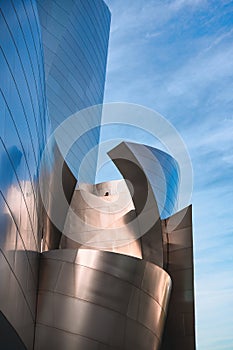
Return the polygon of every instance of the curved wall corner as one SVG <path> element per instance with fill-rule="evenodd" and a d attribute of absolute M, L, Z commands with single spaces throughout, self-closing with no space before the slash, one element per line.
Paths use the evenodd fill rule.
<path fill-rule="evenodd" d="M 110 157 L 123 176 L 131 185 L 130 191 L 132 196 L 132 200 L 134 204 L 138 221 L 139 231 L 139 237 L 141 237 L 142 258 L 162 267 L 163 267 L 163 251 L 162 230 L 159 210 L 155 193 L 153 189 L 153 181 L 156 182 L 156 175 L 152 182 L 148 175 L 147 167 L 145 167 L 145 161 L 148 162 L 148 158 L 144 156 L 145 146 L 126 142 L 123 142 L 108 153 Z M 154 163 L 150 158 L 149 164 Z"/>
<path fill-rule="evenodd" d="M 43 230 L 42 251 L 45 251 L 53 249 L 58 249 L 65 223 L 66 218 L 77 181 L 64 160 L 58 148 L 56 143 L 53 144 L 53 153 L 52 162 L 51 159 L 43 165 L 43 169 L 41 168 L 43 184 L 41 191 L 41 195 L 43 192 L 43 201 L 42 205 L 43 211 Z M 58 177 L 59 169 L 62 169 L 61 179 Z M 62 200 L 64 194 L 66 201 Z M 62 180 L 62 186 L 58 183 Z M 49 162 L 51 166 L 47 167 Z M 59 188 L 62 192 L 60 194 Z"/>
<path fill-rule="evenodd" d="M 102 349 L 111 350 L 116 349 L 123 350 L 158 350 L 160 345 L 170 292 L 171 284 L 169 275 L 161 268 L 146 261 L 114 253 L 92 250 L 72 250 L 66 249 L 47 252 L 42 254 L 37 317 L 35 350 L 43 350 L 54 348 L 58 350 L 68 349 L 73 350 Z"/>

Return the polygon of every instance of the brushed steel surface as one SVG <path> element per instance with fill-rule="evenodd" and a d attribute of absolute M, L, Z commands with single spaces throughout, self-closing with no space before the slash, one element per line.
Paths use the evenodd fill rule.
<path fill-rule="evenodd" d="M 35 1 L 1 1 L 0 16 L 0 45 L 1 49 L 0 60 L 1 69 L 0 92 L 0 112 L 1 116 L 0 139 L 0 310 L 4 316 L 14 329 L 28 350 L 33 348 L 38 276 L 38 269 L 40 242 L 42 231 L 42 219 L 39 202 L 38 176 L 40 160 L 40 155 L 44 147 L 48 119 L 46 110 L 45 87 L 43 79 L 43 57 L 39 32 L 39 26 L 35 3 Z M 5 350 L 9 344 L 1 344 L 3 330 L 0 324 L 0 347 Z M 13 348 L 17 349 L 17 342 Z"/>
<path fill-rule="evenodd" d="M 191 208 L 186 213 L 180 212 L 161 222 L 161 217 L 169 216 L 176 206 L 176 196 L 178 188 L 178 173 L 175 160 L 165 153 L 146 146 L 123 142 L 109 153 L 112 159 L 126 180 L 96 184 L 79 184 L 79 188 L 75 191 L 76 180 L 71 170 L 78 171 L 80 162 L 99 141 L 99 129 L 92 130 L 67 156 L 69 166 L 64 162 L 58 146 L 54 143 L 52 152 L 40 170 L 43 183 L 47 185 L 44 196 L 40 197 L 38 179 L 40 159 L 49 132 L 48 103 L 50 117 L 54 128 L 67 117 L 85 107 L 102 102 L 110 15 L 103 1 L 98 1 L 98 6 L 92 1 L 56 1 L 38 0 L 44 48 L 43 54 L 36 2 L 23 1 L 3 1 L 0 12 L 0 31 L 2 79 L 0 100 L 3 117 L 0 139 L 0 281 L 0 315 L 14 328 L 28 350 L 34 349 L 35 322 L 36 326 L 35 349 L 82 350 L 158 350 L 162 342 L 162 350 L 195 349 L 195 334 Z M 93 180 L 97 158 L 98 146 L 84 167 L 84 175 Z M 59 167 L 63 168 L 62 183 L 67 203 L 61 204 L 57 171 Z M 51 250 L 41 256 L 39 287 L 38 292 L 39 254 L 42 239 L 42 250 Z M 93 121 L 101 118 L 101 107 L 97 115 L 93 115 Z M 77 214 L 79 222 L 69 215 L 72 210 Z M 166 331 L 162 341 L 163 328 L 167 312 Z M 44 72 L 47 79 L 47 100 L 45 94 Z M 168 309 L 172 278 L 173 284 L 171 302 Z M 87 40 L 83 36 L 84 28 L 87 32 Z M 41 203 L 44 197 L 46 210 Z M 57 36 L 49 31 L 55 29 Z M 73 65 L 78 60 L 81 65 Z M 99 45 L 94 41 L 100 39 Z"/>
<path fill-rule="evenodd" d="M 104 251 L 82 249 L 80 250 L 59 250 L 42 253 L 38 306 L 36 336 L 36 349 L 50 349 L 51 344 L 56 344 L 56 349 L 73 349 L 76 345 L 77 349 L 131 349 L 134 342 L 133 336 L 136 335 L 138 345 L 134 349 L 157 349 L 161 340 L 171 284 L 168 274 L 161 268 L 144 260 Z M 53 334 L 58 334 L 60 341 L 49 339 Z M 146 279 L 156 279 L 154 283 L 148 283 Z M 80 337 L 84 337 L 82 348 L 80 344 Z M 51 282 L 49 276 L 53 276 Z"/>
<path fill-rule="evenodd" d="M 96 248 L 102 250 L 115 252 L 137 257 L 142 257 L 140 240 L 137 240 L 138 224 L 134 207 L 128 188 L 124 180 L 118 180 L 95 185 L 79 184 L 79 189 L 75 190 L 67 216 L 65 225 L 60 246 L 62 248 Z M 77 217 L 69 214 L 75 213 Z M 131 222 L 131 225 L 126 225 Z"/>
<path fill-rule="evenodd" d="M 162 222 L 164 242 L 165 244 L 166 270 L 171 277 L 173 286 L 168 311 L 168 317 L 166 323 L 162 346 L 162 350 L 195 350 L 195 311 L 194 307 L 193 254 L 192 229 L 192 207 L 190 206 L 175 214 L 166 220 Z"/>
<path fill-rule="evenodd" d="M 160 346 L 160 343 L 158 338 L 147 328 L 135 321 L 130 319 L 127 319 L 127 321 L 125 333 L 125 339 L 124 350 L 130 350 L 134 349 L 141 350 L 158 350 Z"/>
<path fill-rule="evenodd" d="M 49 338 L 48 335 L 48 326 L 40 325 L 42 324 L 37 324 L 36 328 L 36 332 L 37 336 L 40 340 L 40 342 L 36 342 L 34 350 L 54 349 L 73 350 L 78 350 L 76 349 L 85 350 L 99 350 L 99 343 L 93 340 L 87 338 L 82 335 L 73 334 L 62 330 L 53 328 L 49 328 Z"/>
<path fill-rule="evenodd" d="M 154 148 L 142 144 L 127 142 L 123 142 L 108 153 L 117 159 L 132 161 L 131 165 L 139 165 L 140 163 L 141 168 L 145 174 L 147 179 L 150 184 L 157 202 L 160 217 L 164 219 L 176 211 L 179 182 L 179 166 L 175 159 L 168 154 L 156 148 Z M 126 153 L 119 151 L 124 149 L 128 149 Z M 129 158 L 129 150 L 134 156 Z"/>
<path fill-rule="evenodd" d="M 63 228 L 64 226 L 67 214 L 71 200 L 77 181 L 64 160 L 60 152 L 56 143 L 54 143 L 53 152 L 53 162 L 51 165 L 52 170 L 47 174 L 46 169 L 41 169 L 44 173 L 43 181 L 48 184 L 42 189 L 43 193 L 43 199 L 44 203 L 42 203 L 43 217 L 43 238 L 42 251 L 56 249 L 59 247 L 61 237 L 61 233 L 60 228 Z M 63 194 L 56 190 L 61 187 L 56 184 L 59 180 L 57 174 L 60 167 L 62 168 L 62 185 L 67 202 L 65 203 L 60 199 Z M 44 205 L 46 206 L 47 211 L 45 210 Z M 48 201 L 49 205 L 46 205 Z"/>
<path fill-rule="evenodd" d="M 122 143 L 109 152 L 108 154 L 123 176 L 126 179 L 132 184 L 131 193 L 132 191 L 132 198 L 137 215 L 140 216 L 139 225 L 138 237 L 141 237 L 142 254 L 143 258 L 156 264 L 163 267 L 163 252 L 162 231 L 159 212 L 155 194 L 151 186 L 153 182 L 149 178 L 143 166 L 143 157 L 140 156 L 140 152 L 143 152 L 145 146 L 136 144 L 122 142 Z M 156 182 L 156 176 L 154 180 Z"/>
<path fill-rule="evenodd" d="M 72 146 L 66 157 L 67 163 L 72 172 L 79 181 L 92 183 L 95 181 L 101 120 L 101 115 L 103 99 L 106 69 L 107 54 L 110 25 L 110 12 L 104 1 L 76 0 L 37 0 L 37 4 L 41 27 L 41 33 L 44 56 L 44 72 L 46 84 L 46 92 L 49 114 L 53 130 L 64 121 L 68 120 L 70 116 L 90 106 L 99 105 L 95 110 L 84 122 L 74 124 L 67 130 L 63 129 L 64 135 L 60 141 L 61 153 L 71 134 L 77 135 L 80 130 L 87 132 L 83 137 L 76 137 Z"/>

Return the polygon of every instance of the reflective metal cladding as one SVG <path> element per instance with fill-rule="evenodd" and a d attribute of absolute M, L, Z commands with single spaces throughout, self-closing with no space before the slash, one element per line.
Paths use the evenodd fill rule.
<path fill-rule="evenodd" d="M 0 174 L 0 306 L 3 315 L 16 331 L 28 350 L 33 348 L 36 313 L 39 253 L 41 249 L 41 237 L 45 249 L 56 248 L 59 236 L 49 219 L 49 213 L 45 213 L 41 205 L 38 180 L 41 156 L 48 138 L 56 124 L 78 110 L 96 103 L 102 103 L 108 41 L 110 17 L 109 10 L 103 1 L 47 1 L 23 0 L 15 1 L 1 0 L 0 5 Z M 93 145 L 98 145 L 99 129 L 93 129 L 88 135 L 84 135 L 74 151 L 75 159 L 71 155 L 67 158 L 71 169 Z M 61 157 L 55 142 L 53 154 L 43 170 L 44 181 L 48 181 L 52 190 L 56 189 L 56 179 L 55 165 Z M 67 198 L 71 198 L 75 183 L 75 179 L 69 168 L 65 166 L 64 176 Z M 86 181 L 93 181 L 95 175 L 96 153 L 91 161 Z M 47 198 L 52 212 L 57 201 L 55 192 L 48 194 Z M 61 213 L 61 224 L 65 218 L 65 213 Z M 6 343 L 3 347 L 8 348 Z"/>
<path fill-rule="evenodd" d="M 65 120 L 75 113 L 85 108 L 95 105 L 103 103 L 104 88 L 106 69 L 107 50 L 109 35 L 110 13 L 105 3 L 101 0 L 68 0 L 64 1 L 44 0 L 37 0 L 41 27 L 42 40 L 44 52 L 44 62 L 47 97 L 49 112 L 53 130 Z M 77 179 L 79 175 L 79 168 L 84 156 L 89 169 L 79 180 L 94 183 L 95 179 L 95 171 L 97 160 L 99 137 L 99 126 L 93 128 L 90 124 L 90 131 L 78 139 L 72 147 L 69 152 L 66 159 L 69 167 Z M 93 117 L 101 125 L 101 108 L 99 111 L 95 110 Z M 88 152 L 95 147 L 95 151 L 88 154 Z"/>
<path fill-rule="evenodd" d="M 48 349 L 48 338 L 51 346 L 58 349 L 97 349 L 101 348 L 112 349 L 147 349 L 157 349 L 161 339 L 163 327 L 165 321 L 167 305 L 170 292 L 171 279 L 165 271 L 157 266 L 148 262 L 124 255 L 90 250 L 81 249 L 77 250 L 69 250 L 65 251 L 61 250 L 47 252 L 42 255 L 41 266 L 41 274 L 39 291 L 36 339 L 36 349 Z M 153 279 L 153 283 L 150 283 L 149 279 Z"/>
<path fill-rule="evenodd" d="M 97 159 L 106 68 L 110 21 L 110 13 L 103 0 L 1 0 L 0 6 L 0 255 L 0 348 L 4 349 L 113 350 L 195 350 L 195 323 L 193 269 L 192 206 L 177 212 L 177 200 L 179 188 L 179 168 L 176 160 L 166 153 L 146 145 L 123 142 L 109 152 L 110 157 L 123 176 L 123 180 L 94 184 Z M 58 142 L 53 134 L 56 128 L 83 109 L 97 104 L 101 105 L 91 116 L 87 130 L 73 145 L 64 161 L 62 142 L 70 138 L 69 130 L 65 129 L 64 138 Z M 43 198 L 39 187 L 41 178 L 48 188 Z M 66 201 L 65 207 L 60 202 L 59 187 L 62 187 Z M 71 133 L 76 133 L 81 127 L 77 121 Z M 50 155 L 43 153 L 49 139 Z M 80 174 L 80 166 L 84 157 L 86 161 Z M 62 171 L 61 179 L 57 173 L 61 167 Z M 54 212 L 59 222 L 53 222 Z"/>

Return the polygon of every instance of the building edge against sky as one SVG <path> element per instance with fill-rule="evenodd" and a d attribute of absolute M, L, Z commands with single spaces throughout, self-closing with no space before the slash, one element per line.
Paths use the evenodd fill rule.
<path fill-rule="evenodd" d="M 104 1 L 100 0 L 92 1 L 72 0 L 64 1 L 42 0 L 37 0 L 39 17 L 41 26 L 44 60 L 46 88 L 49 114 L 52 126 L 52 131 L 65 120 L 75 113 L 81 110 L 94 105 L 102 105 L 103 101 L 106 70 L 107 52 L 109 36 L 110 22 L 110 13 Z M 97 126 L 93 128 L 89 124 L 89 130 L 84 136 L 79 138 L 71 148 L 66 158 L 67 163 L 76 178 L 80 181 L 94 183 L 96 170 L 100 132 L 101 118 L 101 109 L 95 110 L 90 120 L 97 122 Z M 86 168 L 82 177 L 79 171 L 81 163 L 85 156 Z M 81 127 L 73 125 L 73 129 Z M 96 151 L 88 152 L 93 149 Z"/>
<path fill-rule="evenodd" d="M 62 349 L 87 349 L 90 345 L 94 349 L 132 349 L 147 349 L 152 344 L 156 350 L 159 346 L 168 302 L 170 281 L 167 271 L 175 282 L 165 334 L 168 344 L 163 343 L 163 349 L 172 349 L 168 339 L 173 332 L 173 340 L 183 339 L 184 344 L 176 343 L 177 348 L 195 349 L 193 295 L 192 236 L 190 207 L 181 221 L 178 213 L 164 221 L 159 219 L 155 230 L 147 233 L 140 241 L 142 248 L 141 261 L 123 254 L 93 251 L 86 254 L 100 263 L 89 267 L 90 261 L 86 261 L 85 250 L 73 251 L 64 243 L 63 249 L 59 249 L 60 236 L 42 206 L 39 188 L 39 170 L 51 189 L 47 196 L 50 209 L 60 211 L 57 205 L 59 197 L 56 192 L 56 167 L 64 162 L 54 139 L 52 156 L 40 170 L 40 159 L 49 135 L 62 122 L 81 109 L 103 102 L 110 20 L 110 13 L 103 0 L 67 0 L 64 7 L 64 1 L 44 0 L 28 0 L 12 1 L 2 0 L 0 4 L 0 62 L 1 78 L 0 111 L 1 115 L 0 136 L 0 229 L 0 271 L 1 277 L 0 294 L 0 326 L 4 333 L 1 342 L 18 349 L 42 349 L 51 348 L 50 341 Z M 71 204 L 76 180 L 94 183 L 100 128 L 92 129 L 74 144 L 63 166 L 63 184 L 66 197 Z M 103 287 L 106 282 L 106 273 L 111 275 L 120 294 L 112 295 L 111 282 L 106 301 L 96 299 L 99 292 L 104 293 Z M 75 270 L 80 275 L 86 263 L 87 276 L 95 278 L 87 287 L 85 277 L 78 288 L 70 277 Z M 150 251 L 155 232 L 158 236 L 161 244 L 160 255 L 167 257 L 167 262 L 155 259 Z M 83 158 L 94 146 L 96 150 L 87 160 L 85 178 L 78 178 L 79 166 Z M 114 261 L 123 267 L 118 273 L 123 273 L 126 266 L 129 272 L 117 282 L 114 270 Z M 42 328 L 43 324 L 48 331 L 52 315 L 52 325 L 60 311 L 60 319 L 67 314 L 62 323 L 52 326 L 48 334 Z M 60 287 L 52 283 L 59 269 L 68 269 L 60 281 Z M 71 310 L 84 315 L 75 329 L 71 327 L 75 317 Z M 140 271 L 138 281 L 130 282 L 134 287 L 127 290 L 129 282 L 136 270 Z M 39 262 L 41 258 L 42 264 L 39 291 L 39 302 L 37 305 Z M 60 224 L 65 226 L 68 212 L 60 212 Z M 121 344 L 114 335 L 115 327 L 121 327 Z M 84 322 L 85 317 L 94 318 L 93 329 Z M 41 257 L 41 240 L 43 236 L 44 250 L 52 250 Z M 97 320 L 98 314 L 106 328 L 100 331 Z M 139 180 L 145 169 L 138 160 Z M 174 231 L 169 224 L 177 219 L 180 223 Z M 91 116 L 100 126 L 101 108 L 99 114 Z M 107 264 L 99 273 L 90 270 Z M 121 301 L 117 300 L 126 289 L 128 293 Z M 133 303 L 130 310 L 123 308 L 129 302 Z M 137 217 L 140 211 L 133 197 Z M 59 299 L 62 294 L 69 296 L 60 303 Z M 87 294 L 81 302 L 80 290 Z M 68 291 L 65 286 L 65 282 L 72 287 Z M 53 314 L 55 303 L 58 314 Z M 141 310 L 138 315 L 134 315 L 137 308 Z M 160 288 L 162 279 L 167 282 Z M 158 211 L 156 197 L 154 208 Z M 55 329 L 61 327 L 59 336 Z M 105 310 L 110 308 L 114 309 L 112 313 Z M 51 267 L 48 274 L 43 271 Z M 165 267 L 166 272 L 156 265 Z M 162 321 L 156 320 L 163 314 Z M 51 292 L 57 296 L 51 299 Z M 92 303 L 98 305 L 92 309 Z M 152 183 L 147 179 L 146 184 Z M 122 278 L 126 280 L 122 285 Z M 37 328 L 35 337 L 36 319 Z M 170 315 L 177 314 L 175 318 Z M 124 332 L 128 335 L 125 339 Z"/>
<path fill-rule="evenodd" d="M 103 1 L 66 1 L 65 6 L 63 1 L 40 1 L 30 0 L 10 1 L 2 0 L 0 4 L 0 62 L 1 78 L 0 111 L 1 115 L 0 144 L 0 154 L 1 170 L 0 177 L 1 235 L 0 239 L 1 251 L 1 278 L 0 295 L 1 311 L 16 330 L 28 349 L 33 349 L 37 291 L 39 253 L 42 236 L 51 224 L 48 219 L 45 226 L 44 215 L 40 202 L 38 176 L 41 156 L 48 137 L 56 124 L 56 118 L 60 122 L 71 114 L 84 107 L 103 102 L 104 87 L 110 18 L 109 10 Z M 99 136 L 98 128 L 83 137 L 79 147 L 73 146 L 75 152 L 68 155 L 68 162 L 73 170 L 82 157 L 89 149 L 98 144 Z M 51 188 L 55 188 L 56 180 L 54 165 L 57 159 L 50 159 L 45 170 L 45 181 L 51 181 Z M 92 159 L 87 181 L 94 179 L 96 159 Z M 75 186 L 75 180 L 67 167 L 68 178 Z M 54 143 L 54 156 L 62 159 Z M 49 193 L 49 199 L 54 206 L 53 197 Z M 78 21 L 74 22 L 74 16 L 79 17 Z M 61 81 L 62 77 L 65 84 L 63 89 Z M 51 26 L 57 30 L 50 32 Z"/>

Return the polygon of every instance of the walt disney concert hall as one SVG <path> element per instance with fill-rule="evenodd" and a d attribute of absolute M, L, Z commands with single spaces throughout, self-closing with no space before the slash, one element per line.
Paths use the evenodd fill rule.
<path fill-rule="evenodd" d="M 103 0 L 0 0 L 0 224 L 0 349 L 7 350 L 189 350 L 195 350 L 195 326 L 193 264 L 192 205 L 177 212 L 177 200 L 179 192 L 179 165 L 173 157 L 161 150 L 137 143 L 121 142 L 107 154 L 122 175 L 122 179 L 95 184 L 95 177 L 97 164 L 111 15 Z M 70 129 L 64 123 L 73 115 L 78 116 Z M 79 118 L 79 112 L 85 110 L 87 118 Z M 55 132 L 62 126 L 63 130 L 61 134 Z"/>

